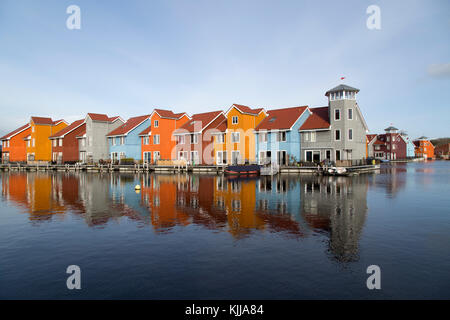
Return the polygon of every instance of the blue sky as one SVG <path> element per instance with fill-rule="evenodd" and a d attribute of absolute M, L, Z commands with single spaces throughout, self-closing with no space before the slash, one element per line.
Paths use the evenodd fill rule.
<path fill-rule="evenodd" d="M 326 105 L 325 91 L 339 84 L 341 76 L 346 76 L 345 83 L 360 89 L 358 101 L 371 132 L 379 132 L 392 123 L 398 128 L 406 130 L 413 138 L 423 135 L 434 137 L 450 136 L 449 124 L 450 64 L 450 1 L 286 1 L 213 0 L 203 1 L 67 1 L 59 0 L 33 1 L 1 0 L 0 5 L 0 111 L 0 135 L 28 122 L 30 115 L 44 116 L 71 121 L 84 117 L 87 112 L 107 113 L 125 118 L 149 113 L 156 107 L 195 113 L 229 108 L 231 104 L 238 103 L 256 107 L 276 108 L 302 105 L 317 106 Z M 71 3 L 81 7 L 81 30 L 66 29 L 67 8 Z M 366 9 L 373 3 L 381 8 L 381 30 L 368 30 Z"/>

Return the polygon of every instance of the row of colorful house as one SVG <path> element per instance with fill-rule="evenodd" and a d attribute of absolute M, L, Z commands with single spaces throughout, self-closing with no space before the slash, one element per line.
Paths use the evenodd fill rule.
<path fill-rule="evenodd" d="M 63 120 L 54 120 L 44 117 L 32 117 L 28 123 L 0 138 L 3 148 L 3 162 L 44 162 L 71 163 L 75 162 L 92 163 L 108 160 L 117 161 L 127 159 L 155 164 L 159 159 L 170 160 L 185 160 L 192 164 L 214 164 L 218 165 L 256 163 L 274 163 L 285 165 L 301 162 L 309 162 L 355 160 L 381 155 L 381 150 L 387 155 L 390 145 L 382 145 L 383 149 L 378 150 L 379 141 L 383 141 L 382 136 L 368 140 L 368 128 L 356 99 L 359 89 L 342 84 L 324 93 L 328 100 L 328 106 L 312 108 L 305 106 L 277 109 L 253 108 L 235 103 L 225 112 L 221 110 L 195 114 L 191 116 L 184 112 L 176 113 L 170 110 L 154 109 L 151 113 L 131 118 L 126 121 L 119 116 L 110 117 L 104 114 L 88 113 L 85 117 L 70 124 Z M 391 145 L 396 151 L 389 157 L 393 159 L 408 156 L 398 154 L 395 145 Z M 385 134 L 387 139 L 394 139 L 392 131 Z"/>
<path fill-rule="evenodd" d="M 367 157 L 383 160 L 393 160 L 413 158 L 420 158 L 431 159 L 435 158 L 435 149 L 433 144 L 428 138 L 423 136 L 413 141 L 405 132 L 399 132 L 399 129 L 391 126 L 385 129 L 385 134 L 367 134 Z"/>

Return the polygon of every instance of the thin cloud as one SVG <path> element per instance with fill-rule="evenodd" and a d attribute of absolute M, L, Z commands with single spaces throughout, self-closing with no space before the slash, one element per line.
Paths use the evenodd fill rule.
<path fill-rule="evenodd" d="M 450 77 L 450 63 L 446 63 L 444 64 L 433 64 L 428 67 L 427 71 L 430 76 L 438 78 L 446 77 Z"/>

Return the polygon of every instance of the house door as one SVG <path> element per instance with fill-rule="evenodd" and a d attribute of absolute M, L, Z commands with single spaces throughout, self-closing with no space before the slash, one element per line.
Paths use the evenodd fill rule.
<path fill-rule="evenodd" d="M 154 151 L 153 153 L 154 163 L 156 163 L 160 158 L 160 152 L 158 151 Z"/>
<path fill-rule="evenodd" d="M 320 162 L 320 151 L 313 151 L 313 162 L 318 163 Z"/>
<path fill-rule="evenodd" d="M 232 164 L 235 165 L 239 164 L 240 160 L 240 151 L 232 151 Z"/>
<path fill-rule="evenodd" d="M 86 152 L 84 151 L 80 151 L 79 154 L 79 160 L 84 163 L 86 162 Z"/>
<path fill-rule="evenodd" d="M 151 152 L 145 152 L 143 153 L 144 159 L 143 158 L 144 163 L 151 163 Z"/>
<path fill-rule="evenodd" d="M 277 161 L 278 165 L 287 165 L 287 152 L 285 151 L 278 151 L 277 154 Z"/>
<path fill-rule="evenodd" d="M 331 160 L 331 150 L 326 150 L 326 158 L 327 160 Z"/>

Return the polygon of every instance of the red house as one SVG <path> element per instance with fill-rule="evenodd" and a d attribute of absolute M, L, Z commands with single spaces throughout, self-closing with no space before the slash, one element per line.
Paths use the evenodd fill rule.
<path fill-rule="evenodd" d="M 218 127 L 226 118 L 222 111 L 214 111 L 212 112 L 194 114 L 191 119 L 179 128 L 175 130 L 173 134 L 176 140 L 176 148 L 175 146 L 176 158 L 179 160 L 186 160 L 195 165 L 200 164 L 214 164 L 213 147 L 213 138 L 214 134 L 219 132 Z"/>
<path fill-rule="evenodd" d="M 79 160 L 79 140 L 77 137 L 84 134 L 86 125 L 84 119 L 80 120 L 77 120 L 55 134 L 49 137 L 52 142 L 52 161 L 58 163 L 58 164 L 76 162 Z"/>
<path fill-rule="evenodd" d="M 378 159 L 386 160 L 407 159 L 407 143 L 402 135 L 398 133 L 398 129 L 392 126 L 385 129 L 386 134 L 372 135 L 367 135 L 368 140 L 368 156 Z"/>

